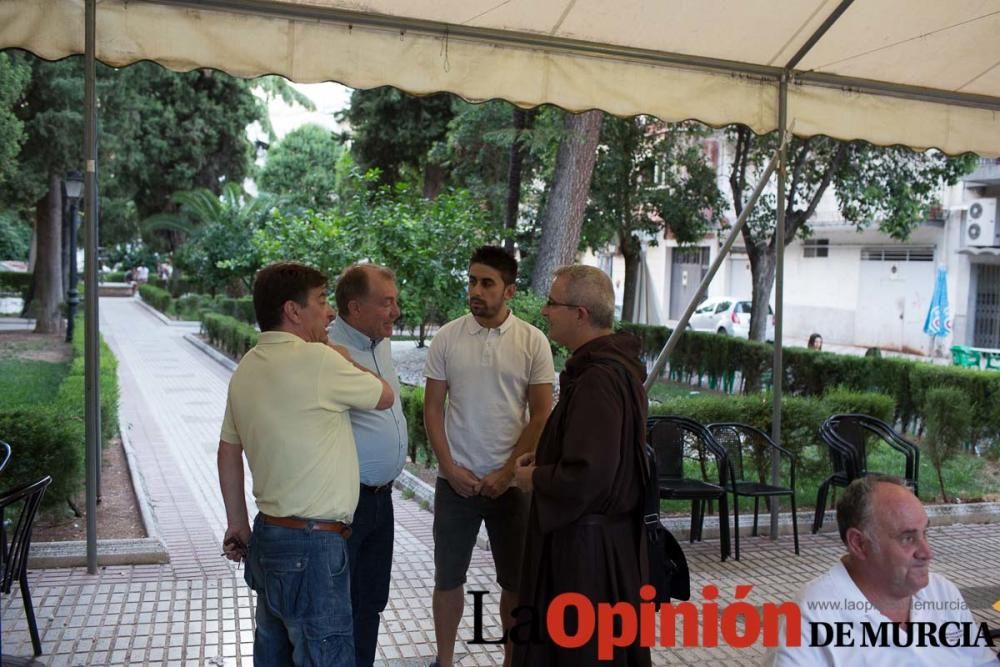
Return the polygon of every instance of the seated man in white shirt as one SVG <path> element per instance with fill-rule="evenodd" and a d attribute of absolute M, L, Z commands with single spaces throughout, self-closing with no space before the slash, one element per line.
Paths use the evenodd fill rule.
<path fill-rule="evenodd" d="M 986 627 L 975 622 L 958 588 L 942 576 L 928 570 L 934 553 L 927 539 L 928 517 L 918 498 L 898 478 L 875 475 L 853 481 L 836 507 L 839 532 L 848 552 L 829 572 L 810 582 L 800 591 L 797 601 L 801 610 L 801 645 L 772 648 L 765 657 L 765 664 L 780 667 L 792 665 L 939 666 L 997 667 L 997 657 L 985 638 Z"/>

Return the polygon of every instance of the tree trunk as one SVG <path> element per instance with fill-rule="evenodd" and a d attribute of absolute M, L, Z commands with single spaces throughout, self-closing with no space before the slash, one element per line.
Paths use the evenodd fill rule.
<path fill-rule="evenodd" d="M 514 106 L 512 122 L 516 135 L 510 147 L 507 181 L 507 191 L 504 224 L 505 232 L 504 247 L 509 253 L 514 254 L 514 243 L 518 217 L 524 153 L 523 131 L 526 126 L 527 111 Z"/>
<path fill-rule="evenodd" d="M 433 164 L 428 162 L 425 166 L 424 171 L 424 178 L 422 196 L 427 199 L 434 199 L 444 190 L 446 174 L 445 170 L 441 165 Z"/>
<path fill-rule="evenodd" d="M 634 322 L 637 315 L 637 305 L 636 301 L 641 255 L 641 244 L 632 234 L 619 237 L 619 249 L 624 259 L 625 271 L 621 320 L 625 322 Z"/>
<path fill-rule="evenodd" d="M 773 287 L 776 269 L 776 255 L 773 247 L 769 245 L 761 247 L 747 243 L 748 257 L 751 265 L 752 283 L 752 303 L 749 340 L 763 341 L 766 334 L 769 317 L 768 311 L 770 296 Z"/>
<path fill-rule="evenodd" d="M 33 297 L 36 322 L 34 333 L 58 333 L 61 329 L 61 302 L 62 286 L 61 271 L 62 201 L 59 177 L 52 173 L 49 178 L 49 192 L 36 204 L 37 258 L 34 274 L 35 291 Z"/>
<path fill-rule="evenodd" d="M 565 114 L 565 133 L 558 150 L 552 187 L 542 218 L 542 231 L 530 288 L 537 294 L 545 296 L 551 285 L 553 272 L 559 267 L 573 262 L 576 257 L 596 156 L 596 149 L 600 136 L 603 112 L 596 110 L 578 114 Z"/>

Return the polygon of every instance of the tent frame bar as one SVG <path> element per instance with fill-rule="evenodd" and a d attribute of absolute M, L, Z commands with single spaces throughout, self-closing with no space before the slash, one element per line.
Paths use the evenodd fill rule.
<path fill-rule="evenodd" d="M 647 392 L 664 369 L 671 354 L 678 344 L 681 334 L 686 328 L 691 316 L 714 277 L 742 230 L 760 195 L 768 184 L 770 178 L 777 166 L 782 145 L 777 149 L 760 175 L 756 186 L 739 217 L 730 230 L 729 234 L 699 285 L 678 322 L 655 361 L 653 367 L 647 375 L 644 385 Z"/>
<path fill-rule="evenodd" d="M 481 28 L 403 17 L 367 14 L 342 9 L 299 5 L 293 6 L 269 0 L 130 0 L 149 4 L 182 7 L 204 11 L 223 11 L 277 19 L 319 21 L 390 30 L 404 34 L 408 32 L 421 33 L 441 38 L 498 43 L 526 49 L 542 49 L 556 53 L 621 59 L 654 65 L 666 65 L 746 78 L 754 78 L 777 84 L 786 76 L 790 85 L 811 85 L 845 90 L 858 93 L 882 95 L 917 101 L 1000 111 L 1000 97 L 957 92 L 823 73 L 795 70 L 790 67 L 780 67 L 643 49 L 630 48 L 551 36 Z M 789 63 L 797 64 L 847 8 L 850 2 L 845 0 L 809 39 Z"/>

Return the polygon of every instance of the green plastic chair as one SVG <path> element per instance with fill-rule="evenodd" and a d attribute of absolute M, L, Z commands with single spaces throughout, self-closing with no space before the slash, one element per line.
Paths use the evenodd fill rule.
<path fill-rule="evenodd" d="M 1000 353 L 992 352 L 987 352 L 982 354 L 984 355 L 986 362 L 985 369 L 996 370 L 1000 370 Z"/>
<path fill-rule="evenodd" d="M 981 357 L 979 352 L 965 346 L 959 345 L 953 345 L 951 349 L 953 365 L 968 368 L 980 368 Z M 999 359 L 997 368 L 1000 369 L 1000 361 Z"/>

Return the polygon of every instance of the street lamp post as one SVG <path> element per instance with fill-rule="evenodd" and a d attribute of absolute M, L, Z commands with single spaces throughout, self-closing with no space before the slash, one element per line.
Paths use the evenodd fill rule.
<path fill-rule="evenodd" d="M 84 182 L 82 175 L 77 171 L 71 171 L 66 174 L 64 181 L 65 194 L 69 204 L 70 212 L 69 239 L 69 264 L 68 307 L 66 331 L 66 342 L 72 342 L 73 338 L 76 310 L 79 303 L 79 297 L 77 287 L 78 282 L 77 261 L 77 239 L 79 222 L 78 205 L 83 194 Z"/>

